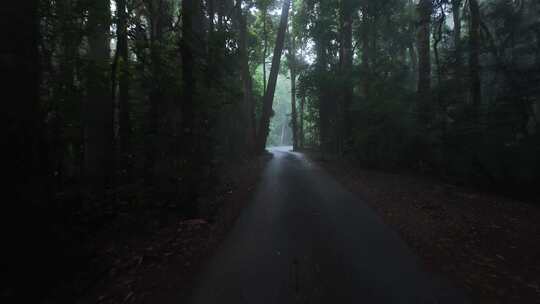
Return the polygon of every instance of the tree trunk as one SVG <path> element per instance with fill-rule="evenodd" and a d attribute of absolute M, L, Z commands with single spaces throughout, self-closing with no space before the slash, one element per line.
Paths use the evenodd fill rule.
<path fill-rule="evenodd" d="M 254 152 L 256 138 L 255 119 L 254 104 L 252 88 L 252 78 L 250 74 L 247 41 L 247 21 L 242 11 L 241 4 L 241 0 L 237 0 L 237 8 L 236 6 L 239 31 L 239 51 L 241 59 L 241 75 L 244 93 L 243 106 L 243 116 L 245 131 L 245 142 L 249 155 Z"/>
<path fill-rule="evenodd" d="M 122 175 L 129 181 L 131 174 L 131 165 L 132 165 L 130 153 L 131 153 L 130 139 L 131 135 L 130 109 L 129 100 L 129 61 L 128 38 L 127 34 L 128 18 L 126 0 L 117 0 L 117 10 L 118 14 L 117 31 L 117 59 L 119 66 L 119 144 L 121 169 L 125 172 Z"/>
<path fill-rule="evenodd" d="M 45 138 L 45 117 L 40 101 L 41 69 L 39 48 L 41 39 L 39 10 L 40 0 L 26 0 L 24 1 L 0 1 L 0 32 L 4 41 L 0 45 L 0 81 L 2 85 L 3 128 L 2 163 L 2 174 L 4 178 L 4 198 L 0 215 L 0 237 L 6 246 L 2 246 L 2 275 L 10 280 L 4 281 L 2 289 L 9 291 L 0 296 L 9 302 L 17 297 L 18 302 L 35 303 L 43 300 L 41 296 L 46 291 L 44 282 L 50 278 L 49 274 L 57 269 L 51 261 L 59 254 L 49 228 L 53 217 L 49 216 L 54 207 L 52 203 L 50 164 L 48 154 L 50 144 Z M 38 255 L 31 253 L 38 248 L 47 248 Z M 37 286 L 32 293 L 25 292 L 29 286 Z"/>
<path fill-rule="evenodd" d="M 181 44 L 183 93 L 182 100 L 182 125 L 181 129 L 183 133 L 182 140 L 183 147 L 179 147 L 182 151 L 183 159 L 182 160 L 185 164 L 186 186 L 186 197 L 190 212 L 196 213 L 196 206 L 194 203 L 197 193 L 196 178 L 194 178 L 196 172 L 197 164 L 195 164 L 196 150 L 194 134 L 195 113 L 194 96 L 196 83 L 194 74 L 195 66 L 194 46 L 196 37 L 193 27 L 193 17 L 195 14 L 195 0 L 182 0 L 182 39 Z M 222 21 L 220 19 L 220 28 L 221 28 Z M 221 19 L 223 15 L 219 14 Z"/>
<path fill-rule="evenodd" d="M 455 55 L 456 78 L 460 79 L 460 75 L 462 68 L 462 54 L 461 31 L 461 6 L 462 0 L 452 0 L 452 8 L 454 27 L 453 37 L 454 41 Z"/>
<path fill-rule="evenodd" d="M 56 190 L 60 190 L 65 184 L 65 178 L 72 178 L 78 175 L 82 172 L 82 166 L 80 157 L 83 137 L 66 136 L 67 133 L 76 133 L 81 134 L 82 128 L 79 122 L 83 111 L 81 107 L 82 103 L 77 93 L 78 87 L 75 81 L 76 70 L 78 66 L 77 59 L 79 57 L 80 37 L 75 29 L 79 25 L 72 16 L 77 13 L 73 3 L 66 1 L 60 1 L 56 3 L 56 12 L 58 20 L 61 20 L 58 30 L 60 33 L 60 41 L 59 52 L 61 55 L 58 61 L 58 74 L 60 79 L 54 87 L 51 99 L 57 101 L 62 101 L 55 107 L 53 120 L 49 123 L 51 127 L 46 130 L 51 134 L 49 138 L 50 147 L 51 167 L 56 172 L 55 177 Z M 60 104 L 69 105 L 74 109 L 74 115 L 62 115 L 62 106 Z M 67 152 L 72 149 L 72 153 Z"/>
<path fill-rule="evenodd" d="M 14 2 L 2 1 L 0 5 L 0 31 L 6 43 L 0 44 L 0 67 L 2 71 L 0 78 L 2 82 L 5 109 L 4 118 L 7 128 L 3 146 L 4 158 L 3 175 L 9 177 L 7 190 L 15 192 L 6 203 L 6 207 L 24 208 L 28 207 L 28 203 L 46 204 L 47 197 L 40 190 L 48 190 L 46 184 L 48 159 L 45 147 L 43 119 L 40 104 L 40 85 L 41 77 L 40 60 L 38 48 L 40 38 L 38 8 L 40 3 L 36 0 Z M 1 213 L 11 216 L 9 212 L 5 210 Z M 8 185 L 13 182 L 13 189 Z"/>
<path fill-rule="evenodd" d="M 149 95 L 149 100 L 150 108 L 148 114 L 146 131 L 148 136 L 145 147 L 145 181 L 148 186 L 153 186 L 156 190 L 160 185 L 160 181 L 164 176 L 163 172 L 158 172 L 157 168 L 162 166 L 157 164 L 166 162 L 164 137 L 165 139 L 167 134 L 162 122 L 165 110 L 163 89 L 161 85 L 162 69 L 163 62 L 161 45 L 163 33 L 163 28 L 160 7 L 156 0 L 147 1 L 148 18 L 150 22 L 150 54 L 151 64 L 150 68 L 152 77 Z"/>
<path fill-rule="evenodd" d="M 196 79 L 201 79 L 203 72 L 202 67 L 207 54 L 204 18 L 204 14 L 201 1 L 191 0 L 182 0 L 182 34 L 181 47 L 183 86 L 182 107 L 182 141 L 178 143 L 177 152 L 184 156 L 182 168 L 185 173 L 184 186 L 184 195 L 186 212 L 194 216 L 197 212 L 196 200 L 200 192 L 203 180 L 207 172 L 203 172 L 203 168 L 210 152 L 207 143 L 208 132 L 205 122 L 207 118 L 205 112 L 197 109 L 197 95 L 204 87 L 204 83 L 199 83 Z M 222 10 L 221 15 L 225 14 L 225 3 L 221 3 Z"/>
<path fill-rule="evenodd" d="M 471 86 L 471 93 L 474 110 L 473 116 L 475 122 L 478 122 L 481 102 L 482 97 L 481 94 L 480 66 L 479 62 L 480 48 L 480 14 L 479 5 L 477 0 L 469 0 L 470 16 L 471 20 L 469 38 L 470 48 L 469 67 Z"/>
<path fill-rule="evenodd" d="M 429 103 L 431 86 L 431 71 L 430 48 L 430 25 L 432 10 L 432 0 L 420 0 L 418 7 L 419 16 L 418 47 L 419 62 L 418 71 L 418 84 L 417 89 L 419 101 L 419 118 L 422 123 L 426 123 L 429 119 L 430 107 Z"/>
<path fill-rule="evenodd" d="M 305 143 L 304 126 L 304 114 L 305 98 L 305 94 L 303 94 L 300 102 L 299 121 L 299 146 L 300 148 L 304 148 Z"/>
<path fill-rule="evenodd" d="M 291 125 L 292 129 L 293 145 L 293 150 L 297 150 L 298 148 L 298 136 L 297 121 L 296 98 L 296 72 L 294 67 L 291 67 L 290 71 L 291 83 Z"/>
<path fill-rule="evenodd" d="M 277 80 L 284 43 L 285 33 L 287 26 L 288 17 L 291 0 L 284 0 L 282 10 L 281 18 L 276 41 L 268 85 L 263 101 L 263 106 L 259 130 L 257 147 L 258 153 L 262 153 L 264 151 L 269 130 L 270 119 L 272 114 L 272 107 Z"/>
<path fill-rule="evenodd" d="M 462 41 L 461 37 L 462 33 L 461 14 L 461 10 L 462 0 L 452 0 L 452 9 L 454 28 L 453 34 L 454 46 L 454 56 L 455 60 L 454 71 L 455 75 L 454 76 L 456 88 L 458 88 L 456 94 L 459 100 L 462 101 L 464 96 L 463 92 L 460 90 L 463 86 L 463 74 L 462 45 Z"/>
<path fill-rule="evenodd" d="M 191 128 L 194 113 L 193 112 L 193 99 L 195 82 L 194 77 L 194 66 L 193 43 L 196 38 L 194 34 L 193 26 L 194 4 L 194 0 L 182 0 L 182 31 L 181 52 L 182 60 L 183 92 L 182 109 L 183 123 L 186 128 Z"/>
<path fill-rule="evenodd" d="M 104 194 L 105 189 L 112 181 L 112 175 L 114 149 L 113 122 L 114 117 L 113 113 L 114 109 L 110 91 L 109 77 L 110 47 L 110 39 L 109 35 L 110 25 L 110 0 L 95 0 L 88 8 L 88 41 L 89 47 L 88 60 L 87 97 L 85 107 L 85 139 L 85 175 L 91 192 L 95 195 L 100 196 Z"/>
<path fill-rule="evenodd" d="M 340 146 L 340 152 L 343 152 L 344 146 L 351 136 L 351 123 L 349 111 L 353 96 L 353 88 L 351 78 L 353 60 L 352 39 L 352 19 L 353 9 L 350 1 L 346 0 L 341 0 L 341 11 L 340 17 L 341 27 L 340 59 L 341 76 L 343 80 L 342 97 L 339 116 L 340 124 L 339 132 L 341 137 Z"/>
<path fill-rule="evenodd" d="M 318 87 L 319 111 L 319 139 L 322 152 L 327 152 L 331 151 L 331 138 L 332 136 L 331 131 L 330 116 L 331 112 L 330 101 L 328 97 L 327 86 L 323 81 L 320 81 Z M 322 39 L 318 39 L 320 40 L 315 42 L 316 46 L 317 60 L 316 66 L 318 75 L 323 75 L 327 73 L 327 63 L 326 46 Z"/>
<path fill-rule="evenodd" d="M 370 48 L 369 38 L 370 28 L 369 16 L 367 11 L 367 7 L 364 6 L 362 9 L 362 49 L 362 64 L 361 62 L 363 76 L 363 80 L 362 86 L 364 98 L 368 98 L 370 93 L 369 91 L 370 83 L 370 68 L 369 64 Z"/>
<path fill-rule="evenodd" d="M 266 6 L 263 10 L 263 45 L 264 43 L 263 50 L 263 63 L 262 61 L 263 67 L 263 96 L 266 95 L 267 82 L 266 63 L 268 47 L 267 44 L 268 44 L 267 25 L 267 9 Z"/>
<path fill-rule="evenodd" d="M 285 133 L 286 125 L 287 124 L 283 123 L 281 128 L 280 145 L 280 146 L 284 146 Z"/>
<path fill-rule="evenodd" d="M 215 27 L 214 16 L 215 18 L 215 0 L 209 0 L 207 1 L 209 20 L 209 31 L 211 36 L 214 31 Z"/>
<path fill-rule="evenodd" d="M 446 19 L 444 15 L 445 13 L 442 7 L 441 8 L 441 13 L 443 17 L 442 17 L 438 20 L 437 27 L 433 32 L 433 41 L 434 39 L 433 47 L 435 63 L 436 68 L 437 72 L 437 85 L 440 86 L 442 81 L 442 73 L 440 61 L 439 45 L 443 38 L 443 27 L 446 21 Z M 440 97 L 439 100 L 440 102 Z"/>
<path fill-rule="evenodd" d="M 414 78 L 413 82 L 415 87 L 417 87 L 418 67 L 418 58 L 417 53 L 413 42 L 410 46 L 408 49 L 409 49 L 409 53 L 411 64 L 412 73 L 414 77 Z"/>
<path fill-rule="evenodd" d="M 289 34 L 290 40 L 290 46 L 288 59 L 289 63 L 290 76 L 291 84 L 291 126 L 292 130 L 293 150 L 298 150 L 298 133 L 297 120 L 296 97 L 296 46 L 295 44 L 296 42 L 294 34 L 294 29 L 291 29 Z"/>

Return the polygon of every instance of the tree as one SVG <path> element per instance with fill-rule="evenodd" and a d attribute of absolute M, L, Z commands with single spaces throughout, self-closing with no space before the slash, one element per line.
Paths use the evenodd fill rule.
<path fill-rule="evenodd" d="M 130 149 L 131 132 L 129 90 L 130 61 L 128 43 L 128 23 L 127 0 L 117 0 L 117 47 L 114 64 L 113 79 L 113 96 L 117 89 L 114 83 L 118 73 L 119 105 L 119 132 L 119 152 L 121 169 L 125 171 L 125 177 L 129 178 L 131 174 L 131 162 L 130 158 L 131 147 Z"/>
<path fill-rule="evenodd" d="M 269 79 L 268 82 L 268 87 L 264 95 L 263 102 L 263 107 L 260 122 L 260 124 L 257 141 L 257 152 L 261 153 L 264 151 L 269 130 L 270 119 L 272 114 L 272 106 L 277 80 L 284 43 L 286 28 L 291 0 L 284 0 L 281 14 L 281 18 L 276 40 Z"/>
<path fill-rule="evenodd" d="M 268 5 L 264 5 L 263 10 L 262 8 L 263 28 L 263 63 L 262 61 L 263 67 L 263 95 L 267 94 L 266 93 L 267 85 L 267 69 L 266 64 L 268 48 L 268 42 L 267 25 Z"/>
<path fill-rule="evenodd" d="M 0 30 L 9 43 L 3 43 L 0 47 L 0 53 L 2 57 L 0 64 L 3 72 L 1 77 L 6 98 L 12 101 L 6 103 L 6 142 L 4 162 L 4 173 L 13 183 L 14 201 L 9 204 L 17 208 L 24 208 L 29 204 L 33 205 L 47 200 L 47 196 L 42 191 L 47 190 L 46 178 L 49 172 L 47 167 L 48 161 L 43 128 L 43 120 L 40 95 L 41 69 L 40 57 L 38 48 L 40 41 L 38 6 L 38 0 L 12 2 L 4 2 L 0 3 Z M 4 214 L 11 216 L 7 210 Z"/>
<path fill-rule="evenodd" d="M 341 0 L 340 5 L 340 34 L 341 38 L 340 47 L 340 70 L 342 82 L 342 94 L 339 114 L 341 141 L 339 145 L 340 147 L 340 151 L 343 151 L 343 146 L 350 137 L 351 128 L 350 115 L 349 111 L 353 96 L 352 74 L 353 56 L 352 38 L 353 34 L 352 30 L 353 26 L 353 15 L 354 9 L 351 1 L 347 0 Z"/>
<path fill-rule="evenodd" d="M 85 103 L 85 150 L 84 154 L 85 160 L 84 172 L 91 192 L 96 195 L 103 195 L 106 187 L 111 184 L 113 176 L 114 145 L 113 124 L 113 102 L 110 93 L 110 41 L 109 32 L 111 20 L 109 0 L 96 0 L 88 7 L 88 41 L 89 49 L 88 54 L 87 99 Z"/>
<path fill-rule="evenodd" d="M 370 66 L 369 62 L 371 45 L 370 47 L 370 15 L 368 3 L 364 3 L 361 8 L 362 15 L 361 20 L 362 27 L 361 28 L 362 36 L 361 40 L 362 42 L 362 56 L 361 54 L 362 61 L 363 85 L 363 93 L 366 98 L 370 95 L 369 89 L 370 85 Z"/>
<path fill-rule="evenodd" d="M 461 8 L 462 0 L 452 0 L 452 9 L 454 29 L 453 36 L 454 45 L 455 57 L 456 70 L 458 71 L 456 76 L 459 78 L 459 74 L 461 70 L 462 60 L 461 56 L 462 56 L 461 28 Z"/>
<path fill-rule="evenodd" d="M 200 16 L 200 5 L 199 1 L 191 0 L 182 0 L 182 38 L 181 42 L 183 94 L 181 103 L 182 123 L 181 129 L 183 134 L 182 139 L 183 146 L 177 150 L 183 154 L 184 159 L 189 160 L 183 168 L 187 174 L 185 182 L 186 190 L 185 200 L 188 205 L 188 213 L 193 214 L 197 212 L 197 206 L 194 204 L 198 194 L 198 180 L 200 176 L 198 171 L 201 165 L 200 158 L 200 147 L 197 141 L 198 125 L 196 102 L 196 95 L 199 84 L 197 81 L 198 73 L 198 63 L 200 63 L 200 55 L 196 54 L 197 51 L 201 52 L 202 48 L 201 42 L 204 38 L 196 33 L 201 30 L 198 16 Z"/>
<path fill-rule="evenodd" d="M 163 45 L 164 39 L 164 12 L 161 4 L 161 0 L 150 0 L 145 2 L 145 16 L 138 17 L 150 20 L 149 33 L 149 41 L 143 41 L 148 44 L 149 60 L 149 67 L 142 66 L 143 69 L 149 69 L 151 77 L 148 80 L 148 93 L 149 110 L 146 114 L 146 140 L 149 144 L 145 146 L 144 173 L 145 183 L 149 186 L 157 187 L 161 184 L 159 180 L 160 175 L 164 175 L 163 172 L 157 172 L 158 163 L 168 162 L 165 156 L 166 144 L 164 138 L 167 134 L 166 125 L 162 122 L 167 112 L 165 101 L 164 83 L 164 49 Z M 146 40 L 147 34 L 144 32 L 141 34 Z M 139 23 L 140 31 L 144 31 L 143 27 Z M 146 50 L 139 55 L 146 54 Z"/>
<path fill-rule="evenodd" d="M 237 0 L 236 7 L 236 17 L 239 33 L 239 49 L 241 65 L 241 75 L 243 87 L 243 92 L 244 96 L 243 101 L 243 120 L 246 127 L 245 142 L 250 155 L 254 152 L 256 139 L 255 118 L 254 104 L 252 82 L 249 65 L 249 57 L 247 43 L 247 23 L 246 16 L 244 16 L 241 5 L 242 1 L 241 0 Z"/>
<path fill-rule="evenodd" d="M 33 249 L 51 246 L 50 237 L 44 228 L 51 224 L 52 220 L 48 215 L 53 197 L 51 178 L 49 151 L 41 90 L 42 73 L 43 69 L 39 47 L 42 42 L 42 30 L 40 26 L 39 1 L 35 0 L 9 2 L 11 1 L 0 1 L 0 32 L 6 41 L 0 45 L 0 61 L 2 90 L 4 105 L 4 139 L 2 163 L 2 171 L 5 178 L 7 192 L 0 218 L 0 235 L 5 242 L 11 244 L 2 251 L 2 274 L 10 279 L 3 284 L 16 289 L 11 292 L 17 295 L 18 301 L 29 302 L 36 302 L 37 294 L 41 294 L 42 286 L 48 278 L 44 274 L 54 270 L 47 266 L 52 256 L 44 252 L 38 257 L 31 255 Z M 24 293 L 25 286 L 35 286 L 36 293 Z M 30 277 L 23 275 L 35 270 L 34 275 Z M 7 293 L 7 302 L 11 301 Z"/>
<path fill-rule="evenodd" d="M 430 47 L 430 32 L 431 16 L 433 8 L 432 7 L 432 0 L 420 0 L 418 7 L 419 23 L 418 40 L 418 80 L 417 91 L 420 104 L 420 119 L 424 124 L 429 118 L 429 109 L 430 107 L 429 102 L 431 86 L 431 70 Z"/>
<path fill-rule="evenodd" d="M 297 68 L 296 53 L 295 41 L 296 39 L 293 33 L 294 27 L 290 32 L 289 39 L 290 37 L 289 45 L 288 58 L 288 62 L 290 74 L 291 88 L 291 122 L 293 142 L 293 148 L 294 150 L 298 149 L 298 133 L 297 120 L 296 97 L 297 92 L 296 87 Z"/>
<path fill-rule="evenodd" d="M 471 18 L 469 30 L 470 55 L 469 60 L 469 68 L 471 84 L 471 95 L 474 108 L 474 112 L 473 116 L 475 122 L 478 122 L 479 109 L 482 97 L 481 92 L 480 67 L 479 59 L 480 51 L 480 12 L 479 5 L 477 0 L 469 0 L 470 18 Z"/>
<path fill-rule="evenodd" d="M 300 102 L 300 106 L 298 118 L 299 120 L 298 140 L 298 144 L 300 148 L 305 148 L 305 139 L 304 126 L 304 122 L 305 102 L 306 104 L 305 99 L 306 99 L 305 94 L 302 94 Z"/>

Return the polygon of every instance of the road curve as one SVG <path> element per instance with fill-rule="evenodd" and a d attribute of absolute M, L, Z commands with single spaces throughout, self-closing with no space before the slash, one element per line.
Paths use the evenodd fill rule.
<path fill-rule="evenodd" d="M 463 293 L 420 269 L 418 260 L 402 240 L 379 219 L 375 213 L 360 200 L 345 189 L 321 169 L 298 153 L 292 152 L 286 148 L 274 148 L 269 150 L 274 156 L 265 169 L 253 201 L 245 208 L 226 239 L 206 266 L 200 277 L 191 302 L 195 304 L 220 303 L 391 303 L 469 303 Z"/>

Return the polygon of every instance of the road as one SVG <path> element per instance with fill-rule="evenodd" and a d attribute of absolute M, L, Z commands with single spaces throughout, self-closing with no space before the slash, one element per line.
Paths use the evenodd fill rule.
<path fill-rule="evenodd" d="M 396 233 L 386 226 L 366 204 L 349 192 L 330 176 L 299 153 L 292 152 L 287 148 L 270 148 L 273 158 L 266 167 L 252 202 L 245 208 L 226 239 L 206 266 L 200 278 L 191 302 L 195 304 L 218 303 L 390 303 L 468 303 L 462 292 L 453 288 L 445 281 L 423 271 L 418 259 Z"/>

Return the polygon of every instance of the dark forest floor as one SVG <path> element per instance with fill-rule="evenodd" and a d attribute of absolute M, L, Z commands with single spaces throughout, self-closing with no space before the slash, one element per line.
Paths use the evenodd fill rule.
<path fill-rule="evenodd" d="M 230 164 L 220 169 L 218 185 L 212 193 L 205 194 L 198 203 L 204 208 L 198 218 L 187 218 L 172 205 L 156 209 L 122 213 L 99 230 L 84 244 L 91 257 L 86 264 L 73 271 L 73 275 L 65 278 L 46 295 L 44 303 L 174 303 L 183 302 L 190 296 L 196 276 L 203 262 L 220 242 L 233 223 L 245 203 L 249 201 L 264 165 L 270 156 L 266 155 L 260 158 Z"/>
<path fill-rule="evenodd" d="M 349 161 L 324 158 L 311 153 L 311 158 L 328 171 L 349 189 L 360 196 L 381 216 L 384 221 L 401 235 L 412 249 L 421 257 L 427 270 L 443 275 L 453 281 L 455 285 L 468 291 L 474 303 L 540 303 L 540 205 L 514 200 L 472 189 L 455 186 L 428 178 L 405 174 L 395 174 L 363 169 Z"/>

